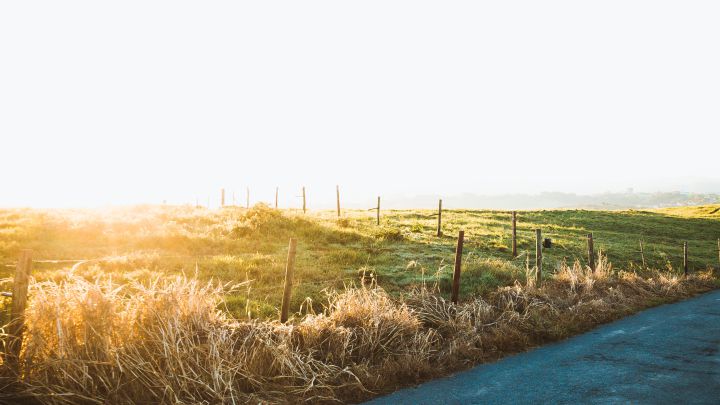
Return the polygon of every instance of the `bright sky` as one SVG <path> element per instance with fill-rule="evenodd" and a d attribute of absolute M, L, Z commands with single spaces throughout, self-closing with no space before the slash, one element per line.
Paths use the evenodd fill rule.
<path fill-rule="evenodd" d="M 311 201 L 332 203 L 337 183 L 348 199 L 373 201 L 374 196 L 402 193 L 432 194 L 561 191 L 588 193 L 633 187 L 637 190 L 666 188 L 690 179 L 718 180 L 720 141 L 720 4 L 716 1 L 323 1 L 117 1 L 25 1 L 0 2 L 0 206 L 87 206 L 134 203 L 216 201 L 222 186 L 242 200 L 248 185 L 254 199 L 271 200 L 276 186 L 281 188 L 281 204 L 297 204 L 300 187 L 306 184 Z"/>

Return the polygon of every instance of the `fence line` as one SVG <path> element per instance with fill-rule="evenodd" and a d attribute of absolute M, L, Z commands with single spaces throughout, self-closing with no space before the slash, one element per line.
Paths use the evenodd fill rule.
<path fill-rule="evenodd" d="M 93 259 L 54 259 L 32 260 L 32 250 L 21 250 L 17 263 L 4 265 L 7 267 L 16 266 L 12 292 L 0 292 L 0 297 L 12 298 L 11 312 L 6 355 L 6 366 L 17 369 L 25 327 L 24 319 L 30 275 L 33 263 L 75 263 L 72 270 L 85 263 L 111 261 L 122 256 Z M 280 317 L 280 322 L 285 323 L 288 319 L 294 276 L 297 241 L 292 237 L 289 242 Z M 464 230 L 460 230 L 458 235 L 451 291 L 451 302 L 457 304 L 459 299 L 464 238 Z M 550 239 L 542 240 L 542 229 L 538 228 L 534 230 L 536 238 L 535 245 L 536 286 L 541 287 L 542 280 L 543 248 L 553 246 Z M 588 264 L 593 273 L 596 269 L 596 261 L 593 234 L 587 233 Z M 511 215 L 512 255 L 517 258 L 517 230 L 516 226 L 517 212 L 512 210 Z M 197 260 L 228 255 L 152 255 L 150 259 L 181 258 L 193 258 Z M 683 274 L 687 277 L 689 273 L 689 250 L 688 241 L 683 241 Z M 356 276 L 302 283 L 314 285 L 326 285 L 333 282 L 356 280 Z M 442 235 L 442 200 L 439 200 L 438 213 L 437 237 Z M 643 241 L 640 239 L 640 252 L 644 268 L 646 266 Z M 376 213 L 378 226 L 380 223 L 380 199 L 378 195 L 377 202 Z M 306 199 L 305 186 L 302 190 L 303 212 L 306 212 Z M 340 218 L 340 199 L 338 186 L 337 191 L 337 213 Z M 225 204 L 225 190 L 221 188 L 221 205 Z M 718 243 L 718 259 L 720 263 L 720 237 Z M 249 208 L 249 187 L 246 200 Z M 276 208 L 277 206 L 277 187 L 276 189 Z M 274 285 L 265 287 L 275 289 Z M 361 282 L 365 283 L 365 274 Z"/>
<path fill-rule="evenodd" d="M 80 265 L 90 262 L 107 262 L 124 256 L 109 257 L 92 259 L 52 259 L 32 260 L 31 256 L 25 256 L 31 251 L 23 250 L 18 262 L 6 264 L 3 266 L 20 268 L 31 267 L 32 263 L 50 263 L 55 264 L 74 263 L 72 270 L 77 269 Z M 457 304 L 459 294 L 464 236 L 464 231 L 460 230 L 458 237 L 451 295 L 451 300 Z M 289 305 L 289 295 L 292 289 L 296 244 L 295 239 L 291 239 L 287 266 L 283 306 L 285 313 Z M 535 256 L 536 278 L 536 285 L 540 287 L 542 280 L 543 248 L 542 232 L 539 228 L 535 230 L 536 236 Z M 517 257 L 517 211 L 511 211 L 511 243 L 513 258 Z M 593 234 L 588 232 L 587 237 L 588 261 L 589 267 L 594 273 L 596 259 L 595 255 Z M 146 259 L 190 258 L 201 260 L 225 255 L 152 255 Z M 683 274 L 687 276 L 689 272 L 689 252 L 688 243 L 686 240 L 683 244 Z M 438 202 L 438 213 L 426 216 L 431 218 L 437 215 L 437 236 L 442 236 L 442 198 Z M 342 281 L 356 280 L 356 277 L 348 277 L 310 282 L 306 282 L 302 284 L 320 285 Z M 380 222 L 380 197 L 377 196 L 377 206 L 368 210 L 376 210 L 376 219 L 378 226 Z M 640 251 L 643 267 L 646 267 L 644 244 L 640 239 Z M 303 212 L 307 212 L 306 191 L 303 185 L 302 193 Z M 341 217 L 339 185 L 336 190 L 338 217 Z M 224 187 L 221 191 L 221 206 L 225 206 L 225 190 Z M 14 297 L 16 293 L 2 292 L 0 296 L 7 297 Z M 720 263 L 720 237 L 718 243 L 718 259 Z M 19 282 L 13 283 L 23 287 L 22 274 Z M 277 207 L 278 186 L 276 187 L 275 202 Z M 249 186 L 247 192 L 247 205 L 249 208 Z M 551 242 L 548 238 L 545 242 L 550 248 Z"/>

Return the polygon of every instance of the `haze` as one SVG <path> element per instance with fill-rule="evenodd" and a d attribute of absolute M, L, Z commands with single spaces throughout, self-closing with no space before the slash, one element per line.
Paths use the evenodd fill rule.
<path fill-rule="evenodd" d="M 348 199 L 372 201 L 375 195 L 397 194 L 504 193 L 555 191 L 590 193 L 612 190 L 681 190 L 699 182 L 717 184 L 720 89 L 720 16 L 718 2 L 618 1 L 590 2 L 567 1 L 439 2 L 401 1 L 228 2 L 132 1 L 114 2 L 2 2 L 0 5 L 0 170 L 3 182 L 0 206 L 95 206 L 113 204 L 214 201 L 223 186 L 241 201 L 248 186 L 254 200 L 269 200 L 279 185 L 282 205 L 293 205 L 303 184 L 314 199 L 331 202 L 338 183 Z"/>

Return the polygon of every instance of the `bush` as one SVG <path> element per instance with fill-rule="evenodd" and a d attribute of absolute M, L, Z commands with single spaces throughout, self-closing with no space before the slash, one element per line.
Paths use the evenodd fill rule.
<path fill-rule="evenodd" d="M 373 231 L 373 236 L 375 239 L 387 241 L 404 241 L 405 237 L 404 233 L 400 229 L 392 227 L 387 226 L 383 226 Z"/>

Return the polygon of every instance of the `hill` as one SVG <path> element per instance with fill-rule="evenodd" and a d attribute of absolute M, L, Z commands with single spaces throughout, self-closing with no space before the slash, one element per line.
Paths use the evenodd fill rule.
<path fill-rule="evenodd" d="M 184 274 L 230 282 L 249 282 L 246 287 L 229 295 L 226 304 L 229 311 L 239 317 L 276 318 L 281 299 L 288 239 L 293 236 L 299 240 L 292 310 L 298 310 L 308 296 L 319 311 L 325 299 L 324 290 L 358 282 L 360 275 L 371 276 L 392 295 L 405 292 L 421 284 L 438 282 L 442 294 L 449 294 L 457 232 L 464 228 L 466 237 L 461 293 L 461 300 L 525 279 L 527 259 L 534 260 L 534 228 L 541 228 L 544 236 L 552 239 L 553 247 L 544 251 L 544 271 L 555 272 L 563 262 L 586 261 L 586 234 L 594 233 L 595 245 L 617 269 L 642 271 L 640 240 L 644 245 L 645 267 L 678 271 L 682 262 L 682 243 L 688 241 L 691 271 L 718 265 L 718 239 L 720 235 L 720 205 L 672 208 L 644 211 L 607 211 L 573 210 L 524 211 L 518 213 L 518 258 L 510 258 L 510 214 L 506 211 L 449 210 L 443 212 L 443 237 L 436 237 L 436 213 L 429 210 L 395 210 L 382 212 L 381 226 L 376 226 L 373 212 L 357 210 L 346 211 L 339 220 L 334 211 L 311 212 L 306 215 L 295 211 L 279 211 L 258 205 L 249 210 L 230 207 L 218 210 L 189 207 L 149 206 L 104 210 L 1 210 L 0 216 L 0 276 L 10 277 L 19 248 L 35 250 L 35 276 L 38 280 L 60 278 L 75 265 L 75 273 L 88 277 L 99 274 L 111 274 L 118 279 L 147 279 L 157 275 Z"/>
<path fill-rule="evenodd" d="M 670 192 L 639 192 L 627 191 L 625 192 L 609 192 L 587 195 L 559 192 L 544 192 L 536 194 L 519 194 L 481 195 L 469 193 L 443 196 L 443 200 L 447 207 L 459 207 L 471 209 L 547 209 L 572 209 L 576 208 L 612 210 L 621 209 L 649 209 L 665 207 L 688 206 L 720 203 L 720 195 L 712 193 Z M 435 207 L 439 196 L 433 195 L 422 195 L 420 196 L 406 196 L 390 197 L 385 199 L 385 205 L 390 208 L 415 207 Z"/>

